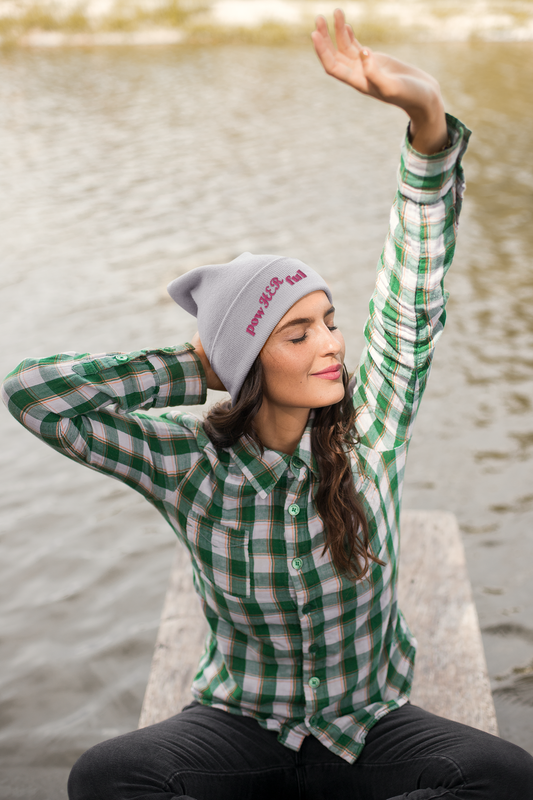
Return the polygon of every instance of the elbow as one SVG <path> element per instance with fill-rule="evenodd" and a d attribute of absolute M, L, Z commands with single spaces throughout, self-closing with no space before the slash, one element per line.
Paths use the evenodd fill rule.
<path fill-rule="evenodd" d="M 24 367 L 24 362 L 23 362 L 5 377 L 1 387 L 1 394 L 2 400 L 10 413 L 16 418 L 20 418 L 20 412 L 21 410 L 17 401 L 20 393 L 21 388 L 19 376 Z"/>
<path fill-rule="evenodd" d="M 39 404 L 34 389 L 36 382 L 34 374 L 36 366 L 36 360 L 31 358 L 23 361 L 7 375 L 2 384 L 1 391 L 2 399 L 10 414 L 26 427 L 33 431 L 34 427 L 30 419 L 30 410 Z"/>

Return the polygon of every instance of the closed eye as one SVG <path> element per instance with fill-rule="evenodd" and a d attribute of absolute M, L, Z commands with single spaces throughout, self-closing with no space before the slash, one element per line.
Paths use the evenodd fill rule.
<path fill-rule="evenodd" d="M 307 332 L 306 332 L 300 337 L 295 339 L 291 339 L 290 341 L 295 344 L 298 344 L 303 342 L 307 337 Z"/>
<path fill-rule="evenodd" d="M 301 337 L 293 339 L 290 339 L 291 343 L 297 344 L 301 343 L 306 340 L 307 336 L 307 332 L 305 332 Z M 337 330 L 337 326 L 333 325 L 327 325 L 328 329 L 328 330 L 333 331 Z"/>

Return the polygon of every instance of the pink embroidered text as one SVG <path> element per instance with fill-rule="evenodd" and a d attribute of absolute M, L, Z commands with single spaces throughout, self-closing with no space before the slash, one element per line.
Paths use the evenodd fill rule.
<path fill-rule="evenodd" d="M 265 311 L 268 307 L 274 296 L 284 281 L 274 276 L 259 299 L 259 303 L 262 304 L 263 308 L 259 308 L 246 330 L 250 335 L 255 336 L 255 332 L 254 328 L 258 325 L 259 321 L 263 316 Z M 285 280 L 291 286 L 303 279 L 307 277 L 300 268 L 295 275 L 288 275 Z"/>

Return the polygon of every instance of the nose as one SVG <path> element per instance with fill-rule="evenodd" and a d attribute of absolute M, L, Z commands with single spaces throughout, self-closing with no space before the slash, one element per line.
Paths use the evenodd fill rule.
<path fill-rule="evenodd" d="M 323 328 L 322 347 L 323 355 L 328 355 L 337 356 L 343 349 L 343 342 L 342 333 L 339 337 L 340 332 L 336 328 L 337 336 L 334 335 L 335 331 L 330 330 L 325 324 Z"/>

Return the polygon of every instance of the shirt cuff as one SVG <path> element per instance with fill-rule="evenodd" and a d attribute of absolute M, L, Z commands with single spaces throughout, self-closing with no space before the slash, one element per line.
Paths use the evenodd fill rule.
<path fill-rule="evenodd" d="M 462 197 L 464 182 L 461 160 L 467 148 L 471 132 L 467 127 L 453 116 L 446 114 L 446 118 L 450 144 L 444 151 L 429 155 L 425 155 L 416 151 L 409 141 L 408 130 L 403 144 L 398 177 L 398 188 L 401 195 L 419 204 L 430 204 L 435 203 L 445 196 L 454 184 L 459 180 L 459 187 L 458 197 Z"/>
<path fill-rule="evenodd" d="M 154 403 L 155 407 L 163 407 L 181 405 L 193 405 L 202 404 L 206 401 L 207 389 L 207 381 L 201 361 L 191 344 L 187 343 L 183 345 L 172 347 L 166 347 L 160 350 L 149 351 L 145 354 L 157 374 L 158 394 Z"/>

